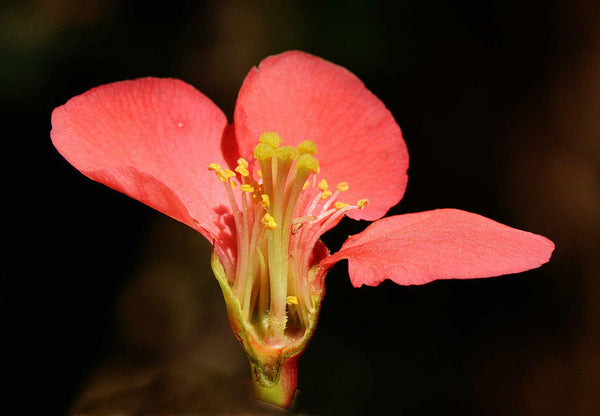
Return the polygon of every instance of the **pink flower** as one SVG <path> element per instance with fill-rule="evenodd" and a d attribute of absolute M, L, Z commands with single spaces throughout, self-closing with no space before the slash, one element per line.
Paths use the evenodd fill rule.
<path fill-rule="evenodd" d="M 103 85 L 74 98 L 53 112 L 51 137 L 58 151 L 84 175 L 141 201 L 197 230 L 214 245 L 213 268 L 226 300 L 231 327 L 248 354 L 258 398 L 289 408 L 295 392 L 298 360 L 316 326 L 326 271 L 339 260 L 348 259 L 350 278 L 354 286 L 377 285 L 387 278 L 401 285 L 424 284 L 436 279 L 479 278 L 519 272 L 540 266 L 548 261 L 555 245 L 547 238 L 508 227 L 481 216 L 452 208 L 390 217 L 373 222 L 364 232 L 349 238 L 339 251 L 331 255 L 318 238 L 346 215 L 354 219 L 377 220 L 401 200 L 407 183 L 408 154 L 400 130 L 391 113 L 353 74 L 341 67 L 302 52 L 293 51 L 270 57 L 249 72 L 239 93 L 232 126 L 210 99 L 180 80 L 148 78 Z"/>

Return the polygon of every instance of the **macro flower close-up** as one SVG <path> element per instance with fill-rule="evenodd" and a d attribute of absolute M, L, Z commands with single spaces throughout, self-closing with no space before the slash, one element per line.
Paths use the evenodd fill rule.
<path fill-rule="evenodd" d="M 258 399 L 289 409 L 296 393 L 298 361 L 315 331 L 327 283 L 326 272 L 337 262 L 347 259 L 349 277 L 353 286 L 376 286 L 388 279 L 400 285 L 422 285 L 438 279 L 475 279 L 517 273 L 541 266 L 549 260 L 555 245 L 543 236 L 512 228 L 476 214 L 449 208 L 384 217 L 402 199 L 408 182 L 409 154 L 399 126 L 387 107 L 349 70 L 298 50 L 268 57 L 248 73 L 239 92 L 232 123 L 210 99 L 184 81 L 166 78 L 145 78 L 102 85 L 75 97 L 53 111 L 51 139 L 59 153 L 84 175 L 136 199 L 196 230 L 213 245 L 212 268 L 224 295 L 230 326 L 249 357 L 251 379 Z M 340 249 L 332 254 L 319 237 L 337 225 L 344 216 L 357 220 L 374 221 L 363 231 L 349 237 Z"/>

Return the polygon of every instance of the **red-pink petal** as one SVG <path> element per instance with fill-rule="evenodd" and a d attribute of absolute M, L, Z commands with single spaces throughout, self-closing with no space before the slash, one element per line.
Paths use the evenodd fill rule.
<path fill-rule="evenodd" d="M 236 133 L 241 154 L 249 158 L 261 132 L 277 132 L 283 139 L 285 144 L 295 145 L 304 140 L 313 140 L 317 145 L 322 177 L 333 185 L 343 181 L 348 182 L 351 188 L 342 196 L 342 202 L 355 203 L 360 199 L 367 198 L 370 202 L 366 210 L 354 210 L 349 213 L 351 218 L 373 220 L 381 217 L 402 198 L 407 183 L 408 153 L 399 127 L 391 114 L 380 100 L 371 93 L 357 77 L 344 68 L 314 56 L 298 51 L 291 51 L 267 58 L 247 75 L 239 94 L 234 116 Z"/>
<path fill-rule="evenodd" d="M 196 226 L 192 217 L 176 194 L 168 187 L 163 183 L 154 177 L 140 171 L 133 167 L 121 167 L 117 168 L 104 169 L 90 172 L 85 172 L 87 176 L 96 181 L 104 184 L 118 191 L 128 195 L 134 195 L 139 201 L 173 217 L 190 226 L 195 228 Z"/>
<path fill-rule="evenodd" d="M 218 223 L 223 221 L 226 200 L 223 185 L 207 169 L 208 163 L 215 162 L 226 165 L 222 142 L 227 123 L 226 117 L 209 99 L 190 85 L 175 79 L 144 78 L 136 80 L 118 82 L 101 86 L 73 98 L 53 112 L 51 137 L 56 148 L 70 163 L 87 176 L 122 192 L 202 232 L 207 237 L 219 235 Z"/>
<path fill-rule="evenodd" d="M 401 285 L 413 285 L 424 284 L 437 279 L 460 279 L 488 277 L 520 272 L 538 267 L 548 261 L 555 245 L 545 237 L 509 227 L 479 215 L 453 209 L 440 209 L 426 212 L 389 217 L 375 222 L 362 232 L 349 238 L 344 244 L 341 250 L 322 262 L 325 269 L 341 259 L 348 259 L 350 279 L 355 287 L 363 285 L 376 286 L 387 278 Z"/>

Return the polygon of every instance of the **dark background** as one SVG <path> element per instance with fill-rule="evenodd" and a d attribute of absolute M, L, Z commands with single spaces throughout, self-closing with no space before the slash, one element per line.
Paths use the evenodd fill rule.
<path fill-rule="evenodd" d="M 600 235 L 600 15 L 597 1 L 427 1 L 365 2 L 355 1 L 241 2 L 235 1 L 187 2 L 37 0 L 2 2 L 0 32 L 0 86 L 3 134 L 5 261 L 0 284 L 4 369 L 10 387 L 2 395 L 17 401 L 22 414 L 37 406 L 46 414 L 229 414 L 270 412 L 252 400 L 246 385 L 248 368 L 244 355 L 229 330 L 221 294 L 207 264 L 208 243 L 185 226 L 80 175 L 54 150 L 49 139 L 51 109 L 101 83 L 150 75 L 183 78 L 213 99 L 231 119 L 237 92 L 247 71 L 267 55 L 299 48 L 349 68 L 388 106 L 402 128 L 411 158 L 407 193 L 393 215 L 452 206 L 550 237 L 558 246 L 549 265 L 515 276 L 469 281 L 441 281 L 419 287 L 402 287 L 386 282 L 376 288 L 351 288 L 344 263 L 334 267 L 327 279 L 327 291 L 317 332 L 300 362 L 299 395 L 294 411 L 303 414 L 332 414 L 593 415 L 600 411 L 600 264 L 598 258 Z M 347 221 L 323 239 L 336 250 L 347 234 L 359 232 L 366 224 Z"/>

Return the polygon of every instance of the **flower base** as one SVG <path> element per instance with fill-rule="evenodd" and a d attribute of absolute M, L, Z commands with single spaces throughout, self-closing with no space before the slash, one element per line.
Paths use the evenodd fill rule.
<path fill-rule="evenodd" d="M 292 405 L 296 393 L 297 379 L 297 367 L 300 354 L 293 357 L 285 358 L 281 364 L 278 375 L 273 383 L 265 383 L 265 380 L 256 364 L 251 361 L 252 383 L 255 395 L 257 399 L 282 408 L 289 409 Z"/>

